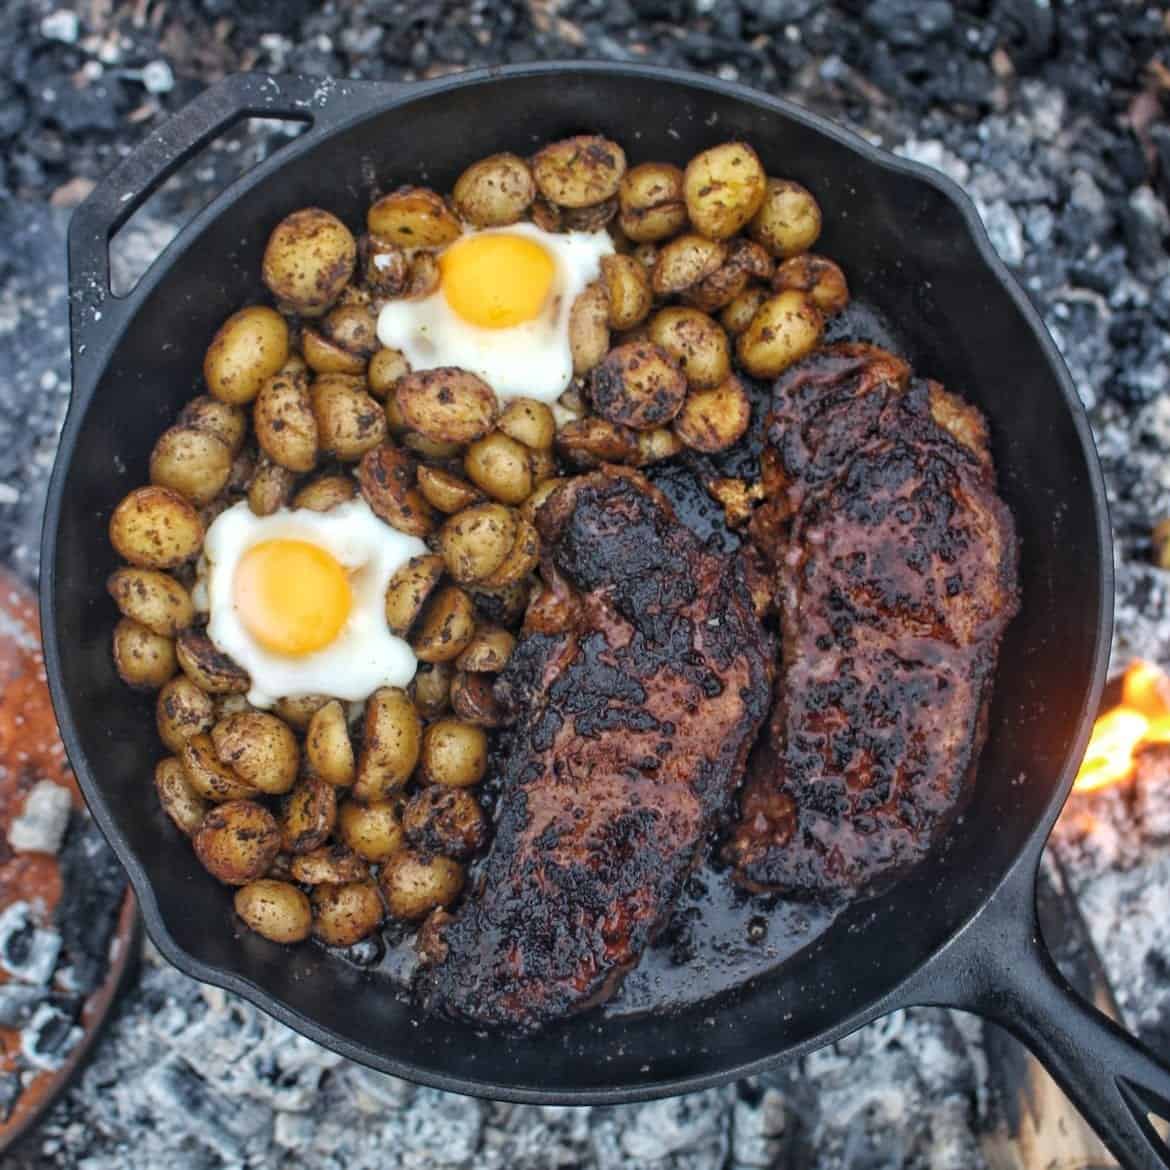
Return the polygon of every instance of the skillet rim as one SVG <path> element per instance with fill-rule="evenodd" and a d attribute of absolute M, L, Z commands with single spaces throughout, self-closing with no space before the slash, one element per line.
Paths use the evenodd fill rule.
<path fill-rule="evenodd" d="M 948 176 L 923 164 L 900 157 L 819 114 L 746 85 L 672 67 L 623 62 L 555 60 L 470 70 L 423 82 L 336 81 L 328 87 L 342 105 L 353 99 L 359 108 L 331 116 L 325 99 L 309 129 L 220 192 L 182 228 L 127 297 L 118 299 L 120 323 L 103 334 L 74 383 L 48 489 L 41 539 L 40 611 L 49 688 L 67 754 L 94 818 L 128 873 L 151 939 L 167 960 L 190 977 L 237 994 L 288 1027 L 346 1057 L 420 1085 L 460 1094 L 526 1104 L 604 1105 L 634 1102 L 697 1091 L 746 1077 L 829 1044 L 893 1009 L 915 1002 L 945 1002 L 945 995 L 931 999 L 931 975 L 941 975 L 946 956 L 1007 888 L 1033 882 L 1043 845 L 1068 795 L 1085 748 L 1106 679 L 1111 641 L 1114 587 L 1112 532 L 1103 477 L 1086 411 L 1060 355 L 1039 314 L 996 251 L 970 196 Z M 163 920 L 149 875 L 115 822 L 81 744 L 63 682 L 60 647 L 53 618 L 56 607 L 56 547 L 64 487 L 86 411 L 106 366 L 140 306 L 175 262 L 237 198 L 325 139 L 368 119 L 444 92 L 532 76 L 564 77 L 568 73 L 589 76 L 627 76 L 679 85 L 748 103 L 828 137 L 879 169 L 907 176 L 936 190 L 957 208 L 978 257 L 1022 316 L 1062 393 L 1085 461 L 1098 551 L 1096 636 L 1091 672 L 1057 784 L 1019 853 L 984 900 L 905 978 L 828 1029 L 758 1059 L 702 1073 L 613 1088 L 545 1090 L 448 1075 L 362 1047 L 295 1010 L 249 978 L 197 959 L 175 941 Z M 236 97 L 242 116 L 264 117 L 254 89 L 267 82 L 278 96 L 282 79 L 239 73 L 218 84 L 226 98 Z M 85 218 L 76 213 L 70 225 L 71 245 Z M 70 297 L 85 297 L 85 291 L 73 288 L 70 272 Z M 76 367 L 79 336 L 71 336 Z"/>

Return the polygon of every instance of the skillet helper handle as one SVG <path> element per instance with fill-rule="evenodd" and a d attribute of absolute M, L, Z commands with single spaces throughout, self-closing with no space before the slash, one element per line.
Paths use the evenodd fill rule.
<path fill-rule="evenodd" d="M 208 88 L 151 133 L 97 185 L 71 217 L 68 236 L 71 340 L 75 390 L 102 366 L 104 353 L 134 310 L 131 298 L 124 300 L 111 293 L 109 243 L 114 234 L 168 177 L 237 121 L 247 117 L 300 121 L 325 130 L 398 86 L 358 82 L 330 82 L 319 78 L 245 73 L 231 76 Z"/>

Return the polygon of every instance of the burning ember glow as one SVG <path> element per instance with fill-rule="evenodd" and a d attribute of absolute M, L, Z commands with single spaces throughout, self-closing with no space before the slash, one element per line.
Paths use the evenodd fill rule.
<path fill-rule="evenodd" d="M 1074 791 L 1089 792 L 1130 779 L 1133 773 L 1137 754 L 1144 745 L 1156 743 L 1170 743 L 1170 677 L 1159 666 L 1139 660 L 1130 665 L 1122 679 L 1121 702 L 1097 719 L 1081 766 L 1074 785 Z"/>

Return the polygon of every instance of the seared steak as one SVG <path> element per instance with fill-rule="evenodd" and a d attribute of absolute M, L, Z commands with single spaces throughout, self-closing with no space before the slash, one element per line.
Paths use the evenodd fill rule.
<path fill-rule="evenodd" d="M 424 997 L 435 1008 L 485 1024 L 528 1029 L 598 1003 L 611 995 L 663 922 L 741 778 L 747 755 L 768 711 L 774 647 L 757 620 L 738 561 L 712 554 L 678 521 L 665 497 L 635 473 L 606 468 L 573 480 L 552 496 L 537 516 L 543 542 L 544 593 L 530 607 L 525 633 L 497 686 L 497 698 L 517 718 L 503 770 L 493 843 L 461 911 L 427 931 L 427 956 L 437 963 L 421 977 Z"/>
<path fill-rule="evenodd" d="M 1017 609 L 1016 542 L 1010 514 L 996 493 L 985 425 L 978 411 L 933 383 L 912 379 L 905 362 L 871 345 L 842 345 L 820 351 L 782 376 L 776 384 L 763 461 L 768 501 L 754 516 L 750 535 L 772 565 L 782 625 L 782 664 L 770 726 L 753 755 L 741 800 L 741 816 L 727 847 L 739 881 L 749 888 L 813 897 L 872 891 L 920 859 L 952 821 L 965 796 L 983 739 L 983 725 L 1002 631 Z"/>

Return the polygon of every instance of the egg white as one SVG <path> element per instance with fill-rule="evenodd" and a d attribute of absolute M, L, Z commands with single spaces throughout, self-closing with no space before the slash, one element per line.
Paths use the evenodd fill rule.
<path fill-rule="evenodd" d="M 551 403 L 569 386 L 573 374 L 568 332 L 569 313 L 576 298 L 599 275 L 601 258 L 614 252 L 613 241 L 606 232 L 549 233 L 528 222 L 474 233 L 478 235 L 507 234 L 528 237 L 540 244 L 552 257 L 555 270 L 548 298 L 540 316 L 515 326 L 498 329 L 481 328 L 461 319 L 447 302 L 442 286 L 427 298 L 391 300 L 380 311 L 376 330 L 381 345 L 401 350 L 414 370 L 452 366 L 473 372 L 489 384 L 501 400 L 524 396 Z"/>
<path fill-rule="evenodd" d="M 383 600 L 391 575 L 410 558 L 428 552 L 422 540 L 396 530 L 379 519 L 360 497 L 321 513 L 306 509 L 282 509 L 264 518 L 255 515 L 244 501 L 221 512 L 209 528 L 204 543 L 209 620 L 206 632 L 214 645 L 249 673 L 252 685 L 247 697 L 254 707 L 269 708 L 280 698 L 320 694 L 348 701 L 363 700 L 381 686 L 405 686 L 413 677 L 418 663 L 408 643 L 389 632 Z M 353 606 L 340 634 L 328 645 L 306 656 L 285 656 L 258 645 L 244 626 L 234 604 L 234 578 L 241 558 L 251 546 L 274 539 L 300 540 L 316 545 L 333 556 L 348 572 Z"/>

